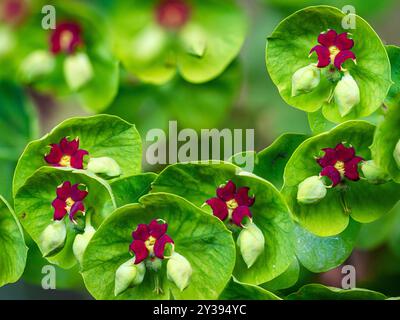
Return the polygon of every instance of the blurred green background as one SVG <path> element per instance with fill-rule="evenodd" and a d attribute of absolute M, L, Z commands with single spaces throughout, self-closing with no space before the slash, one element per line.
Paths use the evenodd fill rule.
<path fill-rule="evenodd" d="M 243 0 L 239 3 L 249 18 L 249 26 L 245 42 L 240 55 L 220 77 L 208 83 L 200 85 L 190 84 L 177 77 L 165 85 L 157 86 L 139 83 L 123 70 L 121 72 L 121 84 L 116 99 L 105 112 L 118 115 L 136 124 L 143 138 L 150 128 L 167 128 L 169 120 L 176 120 L 181 128 L 255 128 L 255 147 L 257 151 L 263 149 L 284 132 L 310 133 L 306 114 L 285 104 L 268 76 L 265 65 L 265 48 L 266 38 L 280 21 L 289 14 L 308 5 L 325 4 L 336 6 L 340 8 L 344 5 L 354 5 L 358 14 L 367 19 L 385 43 L 400 45 L 400 21 L 397 16 L 400 11 L 400 2 L 396 0 L 375 1 L 363 0 L 356 1 L 250 0 Z M 12 173 L 15 162 L 13 157 L 2 152 L 4 144 L 16 154 L 21 152 L 27 140 L 44 134 L 61 121 L 73 116 L 91 114 L 72 99 L 58 99 L 53 96 L 40 94 L 31 88 L 24 89 L 33 102 L 28 110 L 6 109 L 4 100 L 0 107 L 0 134 L 5 142 L 0 142 L 0 177 L 1 181 L 0 192 L 10 198 Z M 363 228 L 358 246 L 346 263 L 354 265 L 357 271 L 357 286 L 376 290 L 392 296 L 400 296 L 400 206 L 397 206 L 392 212 L 380 220 Z M 77 270 L 65 271 L 57 268 L 57 290 L 43 290 L 40 285 L 43 276 L 42 267 L 47 264 L 32 244 L 29 251 L 28 264 L 23 278 L 17 283 L 0 288 L 0 299 L 91 299 L 85 290 Z M 323 274 L 313 274 L 302 269 L 296 287 L 300 287 L 304 283 L 313 281 L 340 287 L 342 277 L 341 268 Z M 38 116 L 37 122 L 27 124 L 23 118 L 33 112 L 37 112 Z M 144 161 L 145 170 L 156 171 L 160 169 L 148 166 Z M 10 94 L 10 100 L 22 95 L 17 93 Z M 2 90 L 8 93 L 12 91 L 3 86 Z M 17 128 L 19 132 L 13 133 L 10 128 Z M 292 292 L 296 288 L 291 288 L 287 292 Z M 11 135 L 16 139 L 11 142 Z M 370 233 L 375 235 L 371 240 Z"/>

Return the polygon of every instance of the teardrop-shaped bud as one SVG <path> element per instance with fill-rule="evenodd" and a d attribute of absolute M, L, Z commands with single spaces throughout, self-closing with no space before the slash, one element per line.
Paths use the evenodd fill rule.
<path fill-rule="evenodd" d="M 397 143 L 393 152 L 393 156 L 396 163 L 399 169 L 400 169 L 400 138 L 399 141 Z"/>
<path fill-rule="evenodd" d="M 22 60 L 19 70 L 19 74 L 23 82 L 28 82 L 28 83 L 40 77 L 45 76 L 49 74 L 54 70 L 55 66 L 55 60 L 52 54 L 45 50 L 36 50 L 31 53 L 26 57 Z"/>
<path fill-rule="evenodd" d="M 252 222 L 249 222 L 241 231 L 239 235 L 237 240 L 237 244 L 240 249 L 241 254 L 248 268 L 250 268 L 255 262 L 259 256 L 263 253 L 265 244 L 265 239 L 263 234 L 259 228 Z"/>
<path fill-rule="evenodd" d="M 146 272 L 146 268 L 144 263 L 134 264 L 135 258 L 132 258 L 126 262 L 121 265 L 117 270 L 115 274 L 115 280 L 114 295 L 117 296 L 127 290 L 128 288 L 139 285 L 142 283 Z"/>
<path fill-rule="evenodd" d="M 318 176 L 313 176 L 306 179 L 299 184 L 298 188 L 297 197 L 297 201 L 302 204 L 313 204 L 318 202 L 325 197 L 327 193 L 326 186 L 324 183 L 322 178 Z"/>
<path fill-rule="evenodd" d="M 76 258 L 81 265 L 82 261 L 83 255 L 87 247 L 89 242 L 95 233 L 95 229 L 91 226 L 86 226 L 86 227 L 83 234 L 78 234 L 75 238 L 75 239 L 73 243 L 73 252 Z"/>
<path fill-rule="evenodd" d="M 369 161 L 364 161 L 361 166 L 361 169 L 367 181 L 373 184 L 381 184 L 386 182 L 390 180 L 390 178 L 388 174 L 383 170 L 379 167 L 377 166 L 374 160 L 367 160 Z"/>
<path fill-rule="evenodd" d="M 167 275 L 169 280 L 175 283 L 181 292 L 189 285 L 192 273 L 192 269 L 191 265 L 187 259 L 183 256 L 176 252 L 173 252 L 167 263 Z"/>
<path fill-rule="evenodd" d="M 64 63 L 64 73 L 66 81 L 70 89 L 74 91 L 78 90 L 86 84 L 93 78 L 94 74 L 92 65 L 89 58 L 86 53 L 77 53 L 66 57 Z"/>
<path fill-rule="evenodd" d="M 43 232 L 40 237 L 40 247 L 44 257 L 50 256 L 64 246 L 65 241 L 66 237 L 66 226 L 64 221 L 62 220 L 59 221 L 57 220 L 48 225 Z"/>
<path fill-rule="evenodd" d="M 301 68 L 294 73 L 292 77 L 292 97 L 313 91 L 320 83 L 320 75 L 321 73 L 319 68 L 312 64 L 308 65 L 308 66 Z"/>
<path fill-rule="evenodd" d="M 207 42 L 207 38 L 205 33 L 203 29 L 199 26 L 192 24 L 185 26 L 181 33 L 181 40 L 186 51 L 190 54 L 200 58 L 203 56 L 206 50 Z"/>
<path fill-rule="evenodd" d="M 334 98 L 339 110 L 340 115 L 343 117 L 349 114 L 354 107 L 360 102 L 360 91 L 356 81 L 354 79 L 347 71 L 345 74 L 335 87 L 334 94 Z"/>
<path fill-rule="evenodd" d="M 134 59 L 141 63 L 149 63 L 160 55 L 164 49 L 166 45 L 167 41 L 167 35 L 163 29 L 156 25 L 149 25 L 138 34 L 132 44 L 131 55 Z M 126 42 L 122 45 L 126 46 Z"/>
<path fill-rule="evenodd" d="M 87 170 L 99 174 L 104 174 L 110 177 L 114 177 L 122 175 L 121 174 L 121 169 L 117 162 L 113 159 L 108 157 L 100 157 L 98 158 L 90 158 L 90 159 L 87 166 Z"/>

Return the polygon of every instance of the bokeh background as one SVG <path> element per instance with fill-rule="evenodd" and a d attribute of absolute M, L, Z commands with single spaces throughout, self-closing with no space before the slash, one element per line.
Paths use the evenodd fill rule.
<path fill-rule="evenodd" d="M 121 74 L 121 83 L 117 97 L 105 113 L 116 114 L 135 124 L 144 138 L 150 128 L 167 128 L 169 120 L 177 120 L 180 128 L 244 128 L 254 128 L 256 151 L 264 149 L 283 132 L 310 133 L 306 114 L 285 104 L 269 77 L 265 65 L 265 50 L 266 38 L 283 18 L 295 11 L 310 5 L 323 4 L 332 5 L 340 8 L 344 5 L 353 5 L 359 15 L 363 16 L 373 26 L 385 43 L 400 45 L 399 26 L 400 1 L 396 0 L 377 1 L 373 0 L 344 1 L 269 0 L 240 0 L 239 4 L 249 18 L 249 27 L 244 45 L 239 56 L 223 74 L 211 82 L 199 85 L 189 84 L 177 76 L 172 82 L 161 86 L 142 84 L 122 69 Z M 2 106 L 16 102 L 6 100 L 15 98 L 4 86 L 0 103 L 0 146 L 0 193 L 10 199 L 12 175 L 17 157 L 29 139 L 43 135 L 64 119 L 74 116 L 92 114 L 73 99 L 59 99 L 52 95 L 45 95 L 29 87 L 22 88 L 20 94 L 26 94 L 32 102 L 31 109 L 27 112 L 16 108 L 11 111 Z M 346 263 L 355 265 L 357 273 L 357 286 L 376 290 L 391 296 L 400 296 L 400 205 L 377 222 L 364 226 L 361 232 L 357 247 Z M 27 268 L 20 282 L 0 288 L 0 299 L 92 299 L 85 289 L 77 269 L 66 271 L 57 268 L 57 290 L 43 290 L 40 285 L 43 276 L 42 267 L 48 263 L 40 257 L 38 250 L 32 245 L 29 251 Z M 342 276 L 340 267 L 327 273 L 314 274 L 302 269 L 297 283 L 289 292 L 308 282 L 319 282 L 327 285 L 340 286 Z M 159 171 L 160 167 L 151 167 L 144 161 L 144 170 Z M 0 70 L 8 63 L 0 60 Z M 13 153 L 4 152 L 11 146 Z"/>

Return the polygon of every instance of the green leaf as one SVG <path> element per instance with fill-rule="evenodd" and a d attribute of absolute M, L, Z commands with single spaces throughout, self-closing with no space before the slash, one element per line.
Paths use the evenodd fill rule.
<path fill-rule="evenodd" d="M 0 287 L 6 284 L 16 282 L 21 276 L 24 270 L 27 256 L 27 247 L 26 247 L 23 234 L 22 229 L 11 208 L 3 197 L 0 196 L 0 242 L 2 245 L 2 249 L 0 253 Z"/>
<path fill-rule="evenodd" d="M 385 102 L 387 105 L 395 107 L 400 104 L 400 47 L 388 45 L 386 48 L 389 58 L 391 65 L 391 75 L 393 83 L 387 96 Z"/>
<path fill-rule="evenodd" d="M 44 252 L 40 246 L 40 238 L 43 232 L 49 224 L 53 222 L 54 209 L 52 205 L 53 200 L 56 199 L 56 188 L 66 181 L 70 181 L 72 184 L 81 183 L 85 185 L 88 189 L 88 196 L 83 200 L 87 214 L 85 215 L 90 215 L 91 224 L 96 229 L 113 209 L 110 192 L 106 182 L 89 174 L 82 170 L 71 171 L 69 170 L 46 167 L 42 167 L 34 173 L 18 191 L 15 197 L 15 206 L 16 214 L 22 225 L 31 237 L 38 245 L 42 253 Z M 48 258 L 49 261 L 63 268 L 69 268 L 75 265 L 76 261 L 72 249 L 73 242 L 77 233 L 82 231 L 70 221 L 66 216 L 63 220 L 67 228 L 67 235 L 64 247 L 58 252 Z"/>
<path fill-rule="evenodd" d="M 322 113 L 321 109 L 318 110 L 313 112 L 308 113 L 308 119 L 311 130 L 314 134 L 319 134 L 330 130 L 335 127 L 335 123 L 333 123 L 326 119 Z"/>
<path fill-rule="evenodd" d="M 346 120 L 355 119 L 368 116 L 380 107 L 384 100 L 391 85 L 390 64 L 386 51 L 381 40 L 367 22 L 358 16 L 354 16 L 357 28 L 350 30 L 356 46 L 352 50 L 357 58 L 357 66 L 352 62 L 346 62 L 344 66 L 357 82 L 361 96 L 360 103 L 355 106 L 348 116 L 342 118 L 334 101 L 328 102 L 336 83 L 330 82 L 324 73 L 326 70 L 322 71 L 321 81 L 318 87 L 311 92 L 293 97 L 291 96 L 292 76 L 299 69 L 316 61 L 315 56 L 308 58 L 310 50 L 317 44 L 318 34 L 329 29 L 333 29 L 340 33 L 346 31 L 342 29 L 342 21 L 346 14 L 338 9 L 327 6 L 316 6 L 306 8 L 293 14 L 281 22 L 268 39 L 267 45 L 266 58 L 268 70 L 273 81 L 277 86 L 282 97 L 289 105 L 308 112 L 314 112 L 323 106 L 323 115 L 333 122 L 342 122 Z"/>
<path fill-rule="evenodd" d="M 323 148 L 334 148 L 338 143 L 346 142 L 354 146 L 357 155 L 366 160 L 371 159 L 369 147 L 371 145 L 375 126 L 363 121 L 350 121 L 338 126 L 330 131 L 311 138 L 303 142 L 295 152 L 287 164 L 284 175 L 285 183 L 282 192 L 295 218 L 302 227 L 315 234 L 323 237 L 336 235 L 345 230 L 349 222 L 349 215 L 345 210 L 342 202 L 343 198 L 351 211 L 350 215 L 355 220 L 362 223 L 368 223 L 376 220 L 391 209 L 400 197 L 400 187 L 392 182 L 379 185 L 371 184 L 364 179 L 355 182 L 346 180 L 346 189 L 338 187 L 327 190 L 327 196 L 318 203 L 305 205 L 297 203 L 297 195 L 298 185 L 308 177 L 320 174 L 321 168 L 315 160 L 316 156 L 320 155 Z"/>
<path fill-rule="evenodd" d="M 400 111 L 399 106 L 395 106 L 388 108 L 383 121 L 377 126 L 372 146 L 371 145 L 372 156 L 377 165 L 389 174 L 396 182 L 400 183 L 400 168 L 397 164 L 394 157 L 394 151 L 397 144 L 400 139 L 400 133 L 398 129 L 400 124 Z"/>
<path fill-rule="evenodd" d="M 166 299 L 170 298 L 181 299 L 216 299 L 223 290 L 228 282 L 233 269 L 235 258 L 234 244 L 230 233 L 218 219 L 206 214 L 198 208 L 181 198 L 170 194 L 159 193 L 146 195 L 139 200 L 139 204 L 131 204 L 118 209 L 103 223 L 90 242 L 83 259 L 83 276 L 87 289 L 97 299 Z M 174 240 L 176 252 L 184 256 L 191 264 L 193 271 L 189 286 L 181 292 L 174 284 L 167 279 L 165 260 L 161 269 L 156 273 L 147 270 L 142 284 L 127 290 L 119 296 L 114 296 L 115 273 L 119 266 L 131 258 L 129 252 L 129 246 L 132 241 L 132 232 L 141 223 L 148 223 L 153 219 L 164 219 L 168 224 L 167 234 Z M 158 295 L 154 290 L 154 278 L 157 274 L 163 293 Z"/>
<path fill-rule="evenodd" d="M 79 136 L 80 142 L 80 148 L 88 151 L 90 157 L 110 157 L 116 161 L 122 170 L 122 177 L 140 173 L 141 167 L 141 139 L 134 125 L 130 124 L 115 116 L 101 115 L 89 117 L 68 119 L 57 126 L 51 132 L 40 139 L 32 142 L 28 145 L 20 158 L 14 175 L 13 190 L 14 195 L 24 183 L 26 179 L 34 173 L 40 167 L 47 165 L 43 157 L 49 150 L 49 144 L 54 143 L 58 143 L 64 137 L 74 138 Z"/>
<path fill-rule="evenodd" d="M 357 247 L 364 250 L 371 250 L 375 249 L 390 239 L 392 235 L 396 233 L 396 226 L 398 226 L 397 221 L 399 220 L 400 208 L 400 203 L 398 203 L 392 210 L 383 216 L 379 219 L 371 223 L 363 224 L 360 230 L 357 240 Z"/>
<path fill-rule="evenodd" d="M 265 239 L 265 248 L 252 267 L 248 268 L 244 261 L 238 249 L 235 269 L 233 275 L 240 281 L 257 285 L 272 280 L 284 272 L 292 261 L 294 254 L 292 239 L 293 224 L 285 204 L 280 194 L 272 184 L 229 163 L 209 161 L 211 162 L 179 164 L 171 165 L 161 172 L 153 184 L 152 192 L 167 192 L 176 194 L 185 198 L 200 207 L 209 199 L 215 197 L 217 187 L 231 179 L 238 187 L 245 186 L 250 188 L 249 195 L 254 194 L 256 198 L 255 204 L 250 208 L 255 225 L 262 231 Z M 202 208 L 211 214 L 211 209 L 208 205 Z M 233 237 L 238 237 L 236 232 Z"/>
<path fill-rule="evenodd" d="M 244 283 L 239 281 L 233 277 L 232 277 L 222 293 L 219 298 L 221 300 L 282 300 L 278 296 L 258 286 Z"/>
<path fill-rule="evenodd" d="M 287 162 L 299 144 L 303 142 L 308 137 L 305 135 L 288 133 L 280 136 L 267 148 L 257 153 L 250 152 L 234 155 L 230 160 L 231 162 L 240 167 L 245 167 L 241 163 L 245 159 L 254 160 L 255 165 L 252 173 L 272 183 L 279 189 L 283 186 L 283 173 Z"/>
<path fill-rule="evenodd" d="M 110 184 L 114 196 L 116 201 L 117 207 L 120 207 L 132 203 L 137 203 L 139 199 L 144 195 L 150 192 L 151 187 L 151 183 L 156 179 L 157 175 L 153 173 L 144 173 L 115 180 Z"/>
<path fill-rule="evenodd" d="M 355 245 L 360 227 L 358 223 L 351 220 L 346 229 L 338 235 L 327 237 L 321 237 L 317 236 L 303 228 L 298 224 L 295 225 L 295 243 L 296 255 L 303 266 L 312 272 L 317 273 L 326 272 L 342 264 L 350 255 Z"/>
<path fill-rule="evenodd" d="M 286 271 L 276 278 L 272 280 L 261 285 L 261 287 L 266 289 L 268 290 L 275 291 L 284 289 L 289 288 L 296 284 L 298 280 L 299 276 L 300 268 L 297 258 L 295 257 L 290 265 Z"/>
<path fill-rule="evenodd" d="M 121 1 L 111 9 L 112 25 L 115 52 L 126 68 L 144 82 L 156 84 L 162 84 L 171 80 L 178 70 L 184 79 L 193 83 L 202 83 L 207 82 L 215 78 L 225 70 L 238 54 L 244 41 L 246 29 L 246 19 L 242 9 L 237 6 L 233 0 L 224 1 L 210 0 L 191 2 L 192 10 L 189 20 L 180 30 L 172 32 L 159 25 L 154 19 L 154 13 L 158 1 Z M 197 38 L 196 43 L 202 42 L 200 50 L 196 53 L 188 49 L 187 42 L 193 43 Z M 132 21 L 132 12 L 136 17 Z"/>
<path fill-rule="evenodd" d="M 289 295 L 286 300 L 385 300 L 386 296 L 381 293 L 365 289 L 358 288 L 350 289 L 342 289 L 331 287 L 327 287 L 320 284 L 309 284 L 304 286 L 298 291 Z"/>

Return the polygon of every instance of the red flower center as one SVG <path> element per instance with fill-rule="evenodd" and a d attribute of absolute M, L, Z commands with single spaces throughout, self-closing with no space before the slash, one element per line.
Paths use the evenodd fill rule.
<path fill-rule="evenodd" d="M 323 68 L 329 65 L 333 65 L 339 70 L 343 71 L 342 65 L 346 60 L 351 59 L 354 61 L 356 60 L 356 56 L 351 50 L 354 45 L 354 41 L 348 37 L 348 33 L 346 32 L 339 34 L 334 30 L 329 30 L 326 32 L 321 33 L 318 37 L 318 42 L 321 44 L 312 48 L 310 52 L 310 56 L 315 51 L 318 57 L 318 62 L 317 67 Z"/>
<path fill-rule="evenodd" d="M 59 24 L 58 24 L 56 28 L 52 33 L 50 37 L 50 49 L 52 53 L 57 54 L 62 52 L 65 53 L 70 54 L 74 53 L 79 46 L 83 45 L 82 33 L 80 25 L 74 22 L 64 22 Z"/>
<path fill-rule="evenodd" d="M 165 248 L 167 243 L 174 243 L 172 239 L 166 234 L 168 226 L 168 224 L 159 219 L 154 219 L 148 224 L 139 224 L 135 231 L 132 234 L 133 240 L 129 247 L 131 252 L 135 253 L 135 264 L 138 264 L 148 258 L 152 260 L 155 258 L 164 259 L 164 254 Z"/>
<path fill-rule="evenodd" d="M 358 170 L 359 170 L 358 165 L 364 159 L 355 155 L 355 149 L 352 147 L 345 147 L 342 142 L 334 148 L 326 148 L 322 150 L 326 153 L 323 157 L 317 158 L 317 163 L 323 168 L 320 175 L 328 177 L 332 182 L 333 187 L 337 185 L 345 179 L 353 181 L 358 181 L 360 177 Z"/>
<path fill-rule="evenodd" d="M 205 202 L 213 209 L 213 214 L 223 221 L 227 219 L 236 225 L 242 227 L 242 222 L 245 217 L 251 218 L 252 216 L 249 208 L 254 204 L 256 198 L 248 196 L 249 188 L 247 187 L 242 187 L 237 189 L 235 184 L 230 180 L 223 186 L 219 187 L 216 191 L 217 197 L 209 199 Z"/>
<path fill-rule="evenodd" d="M 190 6 L 183 0 L 161 0 L 156 8 L 155 14 L 156 16 L 156 21 L 163 27 L 169 29 L 178 29 L 184 26 L 190 18 L 191 10 Z"/>

